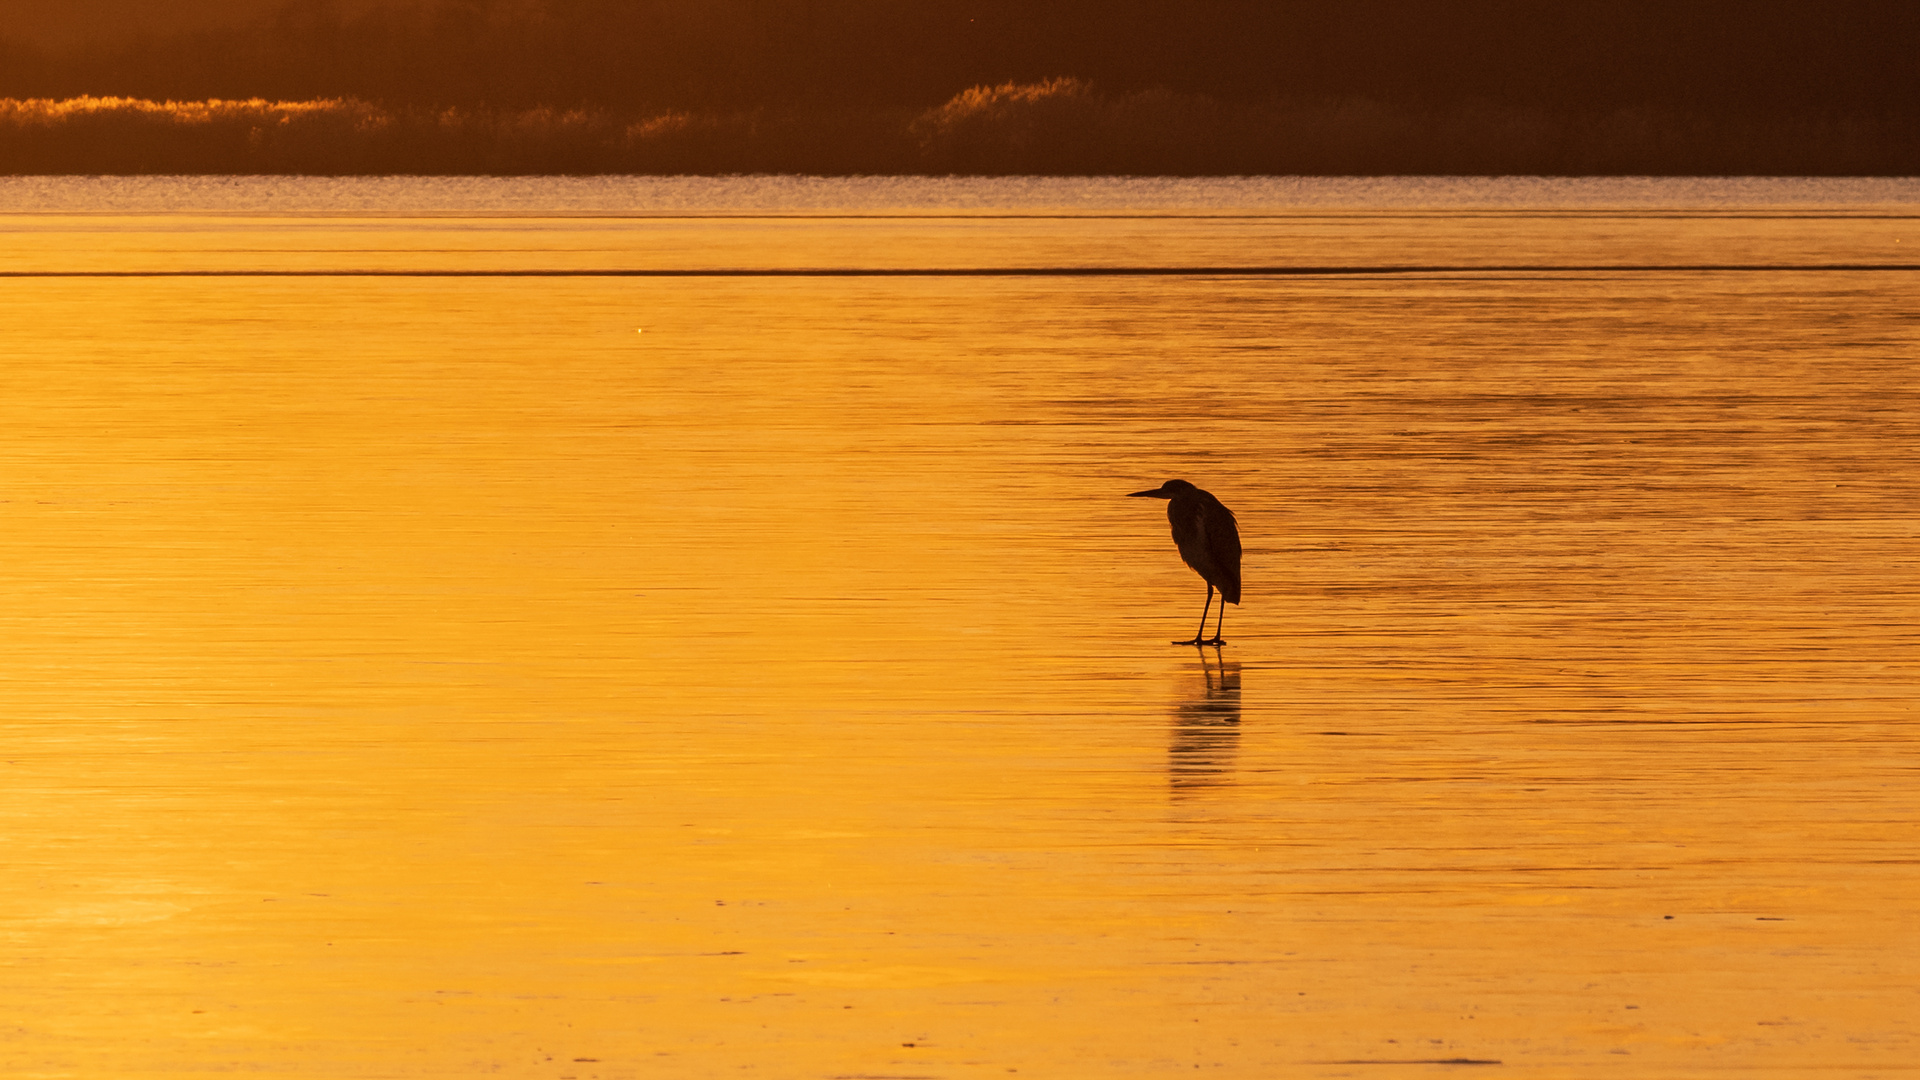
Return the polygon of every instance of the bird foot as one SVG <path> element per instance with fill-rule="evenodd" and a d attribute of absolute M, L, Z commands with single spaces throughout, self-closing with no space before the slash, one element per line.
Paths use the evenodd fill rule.
<path fill-rule="evenodd" d="M 1179 645 L 1202 646 L 1210 646 L 1219 647 L 1225 645 L 1224 638 L 1202 639 L 1197 637 L 1194 639 L 1173 641 L 1172 644 Z"/>

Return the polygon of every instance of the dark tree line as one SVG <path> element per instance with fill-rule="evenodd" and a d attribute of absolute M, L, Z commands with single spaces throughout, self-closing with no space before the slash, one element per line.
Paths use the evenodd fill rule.
<path fill-rule="evenodd" d="M 1920 174 L 1920 4 L 1910 0 L 991 0 L 345 0 L 293 0 L 257 25 L 92 44 L 53 54 L 0 38 L 0 172 L 523 172 L 1421 173 Z M 150 103 L 212 99 L 241 104 L 168 109 Z"/>
<path fill-rule="evenodd" d="M 1920 4 L 1899 0 L 1056 0 L 436 0 L 346 10 L 324 0 L 291 0 L 275 17 L 253 26 L 82 48 L 57 55 L 0 42 L 0 97 L 119 95 L 158 99 L 355 97 L 389 106 L 586 106 L 617 109 L 926 108 L 970 86 L 1074 76 L 1114 94 L 1158 88 L 1230 101 L 1364 99 L 1394 106 L 1445 109 L 1480 103 L 1583 116 L 1640 108 L 1715 117 L 1912 115 L 1920 98 Z"/>

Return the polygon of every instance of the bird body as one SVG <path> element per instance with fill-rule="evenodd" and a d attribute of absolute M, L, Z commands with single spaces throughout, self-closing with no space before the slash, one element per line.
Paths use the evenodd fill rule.
<path fill-rule="evenodd" d="M 1239 604 L 1241 599 L 1241 567 L 1242 550 L 1235 517 L 1216 497 L 1184 480 L 1170 480 L 1157 489 L 1132 493 L 1130 497 L 1168 498 L 1168 517 L 1174 541 L 1184 562 L 1208 583 L 1208 596 L 1199 631 L 1193 640 L 1175 644 L 1222 644 L 1219 621 L 1211 641 L 1203 641 L 1204 626 L 1216 588 L 1222 597 L 1221 621 L 1226 603 Z"/>

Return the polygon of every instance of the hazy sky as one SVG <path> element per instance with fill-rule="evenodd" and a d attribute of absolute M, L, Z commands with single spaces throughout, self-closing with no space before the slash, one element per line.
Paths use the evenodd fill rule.
<path fill-rule="evenodd" d="M 57 0 L 6 0 L 5 35 L 42 45 L 58 47 L 103 38 L 199 29 L 249 22 L 269 14 L 284 5 L 281 0 Z M 337 5 L 344 10 L 369 7 L 381 0 L 360 0 Z"/>
<path fill-rule="evenodd" d="M 99 35 L 104 27 L 136 32 L 191 26 L 205 26 L 271 9 L 274 0 L 172 0 L 164 5 L 145 0 L 9 0 L 6 22 L 7 35 L 42 45 L 63 45 Z"/>
<path fill-rule="evenodd" d="M 1728 117 L 1920 114 L 1920 3 L 1907 0 L 1614 0 L 1569 3 L 1540 0 L 3 0 L 0 35 L 54 47 L 50 55 L 17 54 L 0 68 L 0 96 L 116 95 L 160 98 L 349 96 L 389 103 L 721 108 L 811 105 L 926 108 L 972 86 L 1073 76 L 1115 93 L 1158 88 L 1240 101 L 1358 99 L 1456 110 L 1481 102 L 1596 116 L 1636 108 Z M 235 34 L 195 34 L 224 24 L 249 28 Z"/>

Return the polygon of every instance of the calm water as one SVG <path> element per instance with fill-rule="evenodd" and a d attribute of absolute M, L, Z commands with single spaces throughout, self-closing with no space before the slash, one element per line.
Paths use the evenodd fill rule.
<path fill-rule="evenodd" d="M 1920 793 L 1918 272 L 1920 184 L 1912 181 L 810 181 L 1 181 L 0 682 L 4 1073 L 24 1077 L 1124 1077 L 1906 1075 L 1920 1050 Z M 1219 652 L 1167 644 L 1192 632 L 1205 588 L 1176 558 L 1159 503 L 1120 497 L 1177 475 L 1211 489 L 1240 515 L 1248 585 Z M 1131 267 L 1260 268 L 1199 274 L 847 275 L 846 269 L 1108 270 Z M 708 270 L 808 270 L 797 276 L 618 273 Z M 1419 273 L 1273 273 L 1414 265 Z"/>

